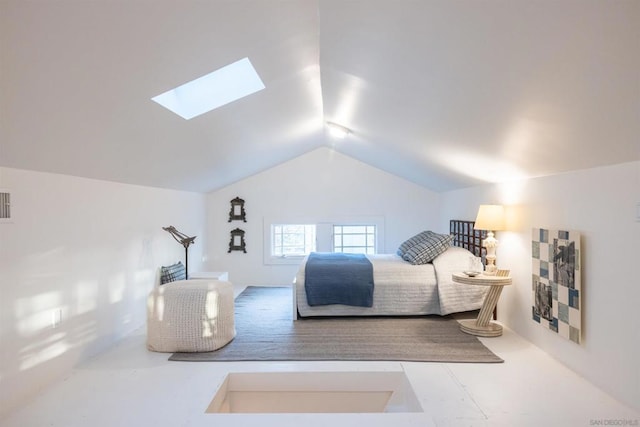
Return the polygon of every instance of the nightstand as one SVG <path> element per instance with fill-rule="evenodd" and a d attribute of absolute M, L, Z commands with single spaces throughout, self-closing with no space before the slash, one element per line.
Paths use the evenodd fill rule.
<path fill-rule="evenodd" d="M 511 285 L 512 281 L 511 277 L 492 276 L 482 275 L 471 277 L 463 273 L 452 273 L 452 281 L 466 285 L 485 286 L 491 286 L 484 300 L 477 319 L 459 320 L 461 330 L 469 334 L 485 337 L 496 337 L 502 335 L 502 326 L 496 323 L 491 321 L 492 314 L 496 306 L 504 285 Z"/>

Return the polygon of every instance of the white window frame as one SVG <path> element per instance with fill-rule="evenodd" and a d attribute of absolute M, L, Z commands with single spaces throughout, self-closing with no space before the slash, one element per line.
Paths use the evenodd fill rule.
<path fill-rule="evenodd" d="M 348 235 L 363 235 L 365 240 L 365 246 L 344 246 L 344 240 L 341 241 L 341 245 L 339 246 L 342 250 L 339 252 L 346 253 L 354 253 L 375 254 L 377 245 L 377 226 L 374 224 L 369 224 L 355 225 L 350 223 L 348 224 L 333 224 L 332 229 L 333 238 L 332 241 L 332 251 L 336 253 L 336 228 L 340 227 L 341 229 L 342 238 Z M 348 227 L 352 228 L 357 227 L 361 227 L 365 229 L 360 233 L 345 233 L 343 229 Z M 344 252 L 345 247 L 348 248 L 363 248 L 365 252 Z M 371 227 L 373 230 L 373 245 L 368 245 L 368 238 L 370 234 L 369 230 Z M 373 252 L 367 252 L 370 248 Z"/>
<path fill-rule="evenodd" d="M 316 252 L 332 252 L 334 240 L 333 229 L 333 225 L 376 226 L 375 253 L 384 253 L 384 230 L 385 220 L 383 216 L 367 215 L 353 216 L 311 216 L 299 217 L 277 216 L 263 218 L 263 261 L 264 265 L 299 265 L 305 256 L 289 256 L 281 257 L 272 255 L 272 225 L 283 224 L 316 224 Z"/>
<path fill-rule="evenodd" d="M 271 240 L 270 245 L 270 255 L 273 257 L 281 257 L 279 258 L 294 257 L 301 258 L 306 255 L 306 251 L 298 253 L 285 254 L 284 235 L 293 233 L 285 233 L 283 229 L 280 233 L 277 232 L 279 228 L 290 226 L 304 227 L 303 236 L 303 249 L 310 249 L 311 252 L 316 250 L 316 224 L 271 224 L 270 236 Z M 273 240 L 277 234 L 280 234 L 283 241 L 280 245 L 276 245 L 276 242 Z M 278 246 L 279 246 L 283 253 L 279 254 L 276 254 Z"/>

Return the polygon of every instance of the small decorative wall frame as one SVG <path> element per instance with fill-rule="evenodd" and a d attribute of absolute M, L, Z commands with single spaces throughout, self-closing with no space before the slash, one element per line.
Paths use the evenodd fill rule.
<path fill-rule="evenodd" d="M 242 251 L 247 254 L 246 248 L 246 244 L 244 239 L 245 231 L 237 228 L 230 232 L 231 236 L 229 244 L 228 254 L 234 251 Z"/>
<path fill-rule="evenodd" d="M 236 220 L 241 220 L 246 223 L 246 213 L 244 207 L 245 200 L 237 197 L 230 201 L 231 205 L 231 209 L 230 209 L 228 222 Z"/>
<path fill-rule="evenodd" d="M 553 230 L 538 228 L 533 228 L 532 233 L 532 316 L 534 321 L 565 338 L 579 344 L 581 339 L 581 264 L 580 233 L 575 231 Z"/>

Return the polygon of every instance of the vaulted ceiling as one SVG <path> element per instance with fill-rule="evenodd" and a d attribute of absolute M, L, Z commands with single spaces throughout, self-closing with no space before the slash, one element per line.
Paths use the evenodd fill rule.
<path fill-rule="evenodd" d="M 546 175 L 640 159 L 640 2 L 636 0 L 603 1 L 579 0 L 296 0 L 220 0 L 202 1 L 146 0 L 44 1 L 0 0 L 0 165 L 151 186 L 203 192 L 214 190 L 320 147 L 325 146 L 439 192 L 514 178 Z M 187 121 L 151 101 L 153 96 L 248 56 L 267 89 Z M 325 121 L 336 122 L 353 130 L 346 139 L 336 140 L 327 135 Z"/>

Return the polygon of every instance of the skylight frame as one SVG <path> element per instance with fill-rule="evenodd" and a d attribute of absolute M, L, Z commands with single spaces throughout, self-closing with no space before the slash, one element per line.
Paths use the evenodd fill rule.
<path fill-rule="evenodd" d="M 247 56 L 240 60 L 151 98 L 155 102 L 187 120 L 194 118 L 262 90 L 266 87 Z"/>

